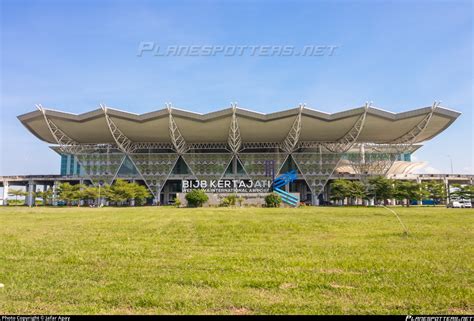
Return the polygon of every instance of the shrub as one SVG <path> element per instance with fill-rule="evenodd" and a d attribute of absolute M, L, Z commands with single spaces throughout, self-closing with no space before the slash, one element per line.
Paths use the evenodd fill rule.
<path fill-rule="evenodd" d="M 233 194 L 229 195 L 227 198 L 229 201 L 229 205 L 234 206 L 236 205 L 237 197 L 237 195 Z"/>
<path fill-rule="evenodd" d="M 270 193 L 272 194 L 268 194 L 265 198 L 266 207 L 279 207 L 281 203 L 281 198 L 278 194 L 274 193 Z"/>
<path fill-rule="evenodd" d="M 223 198 L 222 198 L 220 203 L 219 206 L 226 207 L 230 206 L 229 201 L 230 200 L 226 197 L 225 197 Z"/>
<path fill-rule="evenodd" d="M 175 197 L 174 200 L 174 206 L 178 208 L 181 206 L 181 200 L 180 202 L 179 198 Z"/>
<path fill-rule="evenodd" d="M 208 201 L 208 197 L 205 193 L 204 190 L 198 189 L 196 189 L 189 192 L 185 195 L 185 197 L 188 203 L 188 206 L 197 207 L 201 207 L 204 203 Z"/>
<path fill-rule="evenodd" d="M 233 194 L 232 194 L 222 199 L 222 200 L 220 205 L 226 207 L 231 206 L 235 206 L 238 199 L 237 195 Z"/>

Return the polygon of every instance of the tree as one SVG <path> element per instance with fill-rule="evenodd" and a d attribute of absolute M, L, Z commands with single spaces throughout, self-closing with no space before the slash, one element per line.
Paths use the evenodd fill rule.
<path fill-rule="evenodd" d="M 451 186 L 455 188 L 453 192 L 450 192 L 450 198 L 457 199 L 461 199 L 470 200 L 474 198 L 474 186 L 472 185 L 468 185 L 454 184 Z"/>
<path fill-rule="evenodd" d="M 119 204 L 134 199 L 138 205 L 143 205 L 146 199 L 150 197 L 151 195 L 147 187 L 134 182 L 130 183 L 121 179 L 117 179 L 114 184 L 107 188 L 103 188 L 105 197 L 110 201 Z"/>
<path fill-rule="evenodd" d="M 151 194 L 146 186 L 140 185 L 134 182 L 135 183 L 131 183 L 131 188 L 133 192 L 134 196 L 133 198 L 135 199 L 137 205 L 141 205 L 145 204 L 146 199 L 152 196 L 151 195 Z"/>
<path fill-rule="evenodd" d="M 113 185 L 112 185 L 107 189 L 106 189 L 104 194 L 107 200 L 111 202 L 113 202 L 117 204 L 120 204 L 134 197 L 134 192 L 129 183 L 121 179 L 117 179 Z"/>
<path fill-rule="evenodd" d="M 37 191 L 35 194 L 35 198 L 37 197 L 41 198 L 44 206 L 46 206 L 52 198 L 53 197 L 53 193 L 52 189 L 46 189 L 48 190 L 41 191 Z"/>
<path fill-rule="evenodd" d="M 362 182 L 358 181 L 350 181 L 348 185 L 348 193 L 349 197 L 353 200 L 366 198 L 367 194 L 366 191 L 366 187 Z"/>
<path fill-rule="evenodd" d="M 393 194 L 393 181 L 382 176 L 378 176 L 369 179 L 368 184 L 367 196 L 375 199 L 376 202 L 381 201 L 385 202 L 388 199 L 392 198 Z"/>
<path fill-rule="evenodd" d="M 15 201 L 18 202 L 18 197 L 25 196 L 28 194 L 24 191 L 20 189 L 11 189 L 8 191 L 8 195 L 11 196 L 15 196 Z"/>
<path fill-rule="evenodd" d="M 394 186 L 393 197 L 398 200 L 401 201 L 407 200 L 406 201 L 407 208 L 410 204 L 410 200 L 420 200 L 426 196 L 426 192 L 421 188 L 421 184 L 411 181 L 396 181 Z"/>
<path fill-rule="evenodd" d="M 199 207 L 201 207 L 204 203 L 208 201 L 208 197 L 204 190 L 200 189 L 193 189 L 185 195 L 185 197 L 188 203 L 188 206 Z"/>
<path fill-rule="evenodd" d="M 465 185 L 464 187 L 463 185 L 462 191 L 464 198 L 467 199 L 471 200 L 474 199 L 474 185 Z"/>
<path fill-rule="evenodd" d="M 91 201 L 89 200 L 96 201 L 94 200 L 98 199 L 99 195 L 98 187 L 92 186 L 84 186 L 82 189 L 77 192 L 79 195 L 79 199 L 85 201 Z"/>
<path fill-rule="evenodd" d="M 281 196 L 275 193 L 271 193 L 266 196 L 265 195 L 265 199 L 266 207 L 279 207 L 282 201 Z"/>
<path fill-rule="evenodd" d="M 471 200 L 474 199 L 474 185 L 470 185 L 465 187 L 465 191 L 464 192 L 466 197 Z"/>
<path fill-rule="evenodd" d="M 340 179 L 335 179 L 331 184 L 331 199 L 334 200 L 338 200 L 342 201 L 347 197 L 349 197 L 350 193 L 350 182 L 346 180 Z"/>
<path fill-rule="evenodd" d="M 437 203 L 441 203 L 442 201 L 446 199 L 446 192 L 445 185 L 443 182 L 431 181 L 427 181 L 429 182 L 424 182 L 422 185 L 423 190 L 425 190 L 428 197 L 433 200 L 433 206 Z"/>
<path fill-rule="evenodd" d="M 81 200 L 81 190 L 87 187 L 83 184 L 79 184 L 73 185 L 67 182 L 65 183 L 61 183 L 59 186 L 58 190 L 58 194 L 59 198 L 65 201 L 69 206 L 74 202 L 78 202 L 78 206 L 80 206 L 80 202 L 77 201 Z"/>

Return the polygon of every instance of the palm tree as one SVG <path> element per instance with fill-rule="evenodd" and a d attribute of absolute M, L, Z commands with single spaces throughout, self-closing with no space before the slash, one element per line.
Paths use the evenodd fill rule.
<path fill-rule="evenodd" d="M 41 198 L 43 202 L 43 206 L 46 206 L 48 202 L 52 197 L 53 195 L 53 191 L 50 189 L 48 189 L 44 191 L 37 191 L 35 197 L 37 197 Z"/>
<path fill-rule="evenodd" d="M 9 196 L 15 196 L 15 201 L 17 204 L 18 200 L 18 197 L 21 196 L 26 196 L 27 194 L 26 192 L 20 189 L 10 189 L 8 193 Z"/>

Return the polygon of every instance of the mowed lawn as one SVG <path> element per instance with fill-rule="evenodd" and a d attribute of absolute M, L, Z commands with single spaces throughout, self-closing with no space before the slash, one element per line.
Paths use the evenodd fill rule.
<path fill-rule="evenodd" d="M 190 314 L 288 314 L 394 313 L 399 314 L 474 314 L 474 228 L 474 209 L 420 208 L 396 208 L 411 233 L 406 238 L 395 216 L 383 208 L 332 208 L 310 207 L 296 209 L 228 208 L 179 209 L 173 208 L 2 208 L 0 212 L 0 280 L 0 313 L 17 314 L 92 314 Z"/>

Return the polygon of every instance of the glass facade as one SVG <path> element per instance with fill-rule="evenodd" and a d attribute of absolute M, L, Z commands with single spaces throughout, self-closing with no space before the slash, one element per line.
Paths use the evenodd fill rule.
<path fill-rule="evenodd" d="M 137 152 L 126 155 L 117 151 L 88 153 L 73 155 L 61 154 L 61 175 L 69 176 L 73 175 L 88 179 L 94 184 L 101 181 L 110 185 L 117 178 L 139 181 L 147 186 L 156 199 L 163 198 L 167 203 L 172 199 L 169 195 L 181 192 L 181 179 L 216 180 L 222 178 L 247 180 L 251 179 L 268 181 L 283 173 L 294 170 L 298 173 L 298 180 L 288 186 L 288 192 L 300 192 L 300 197 L 302 201 L 320 198 L 324 188 L 338 166 L 343 160 L 345 165 L 349 164 L 357 174 L 384 175 L 396 160 L 411 161 L 411 153 L 398 153 L 394 151 L 382 152 L 375 150 L 367 150 L 363 153 L 353 151 L 344 154 L 332 152 L 322 148 L 317 149 L 299 150 L 290 154 L 278 150 L 274 152 L 263 149 L 259 152 L 241 152 L 234 154 L 227 152 L 189 152 L 182 155 L 168 151 L 158 152 Z"/>
<path fill-rule="evenodd" d="M 63 176 L 65 176 L 69 175 L 68 168 L 67 166 L 68 160 L 71 156 L 72 155 L 67 155 L 61 154 L 61 163 L 60 174 Z"/>
<path fill-rule="evenodd" d="M 226 168 L 229 164 L 232 158 L 232 154 L 228 153 L 192 153 L 183 155 L 185 161 L 196 178 L 200 180 L 211 180 L 220 179 L 224 175 Z"/>
<path fill-rule="evenodd" d="M 81 169 L 80 164 L 77 160 L 77 158 L 73 155 L 61 154 L 61 161 L 60 174 L 64 176 L 80 176 L 81 174 Z"/>

